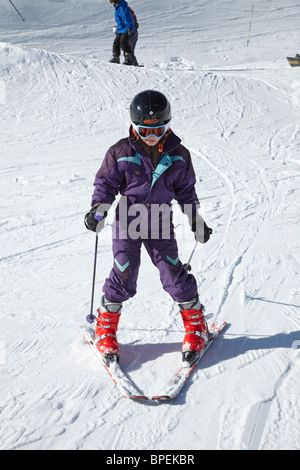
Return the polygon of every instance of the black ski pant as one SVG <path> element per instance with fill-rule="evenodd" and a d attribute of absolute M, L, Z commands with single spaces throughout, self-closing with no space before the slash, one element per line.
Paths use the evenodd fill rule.
<path fill-rule="evenodd" d="M 116 56 L 120 56 L 121 50 L 121 49 L 126 53 L 132 55 L 132 50 L 129 44 L 129 37 L 127 32 L 125 33 L 117 34 L 114 41 L 113 46 L 113 55 Z"/>
<path fill-rule="evenodd" d="M 135 54 L 135 49 L 138 38 L 138 34 L 134 34 L 136 35 L 132 35 L 129 39 L 129 44 L 132 50 L 132 57 L 133 65 L 137 66 L 138 64 Z"/>

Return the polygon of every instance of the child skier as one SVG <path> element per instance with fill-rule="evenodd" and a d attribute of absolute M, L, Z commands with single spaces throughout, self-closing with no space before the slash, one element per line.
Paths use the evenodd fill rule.
<path fill-rule="evenodd" d="M 108 149 L 94 183 L 95 188 L 92 198 L 92 209 L 85 215 L 85 224 L 88 229 L 97 232 L 101 232 L 108 209 L 119 192 L 121 196 L 115 215 L 113 245 L 114 264 L 109 277 L 105 282 L 103 289 L 104 294 L 96 321 L 95 339 L 98 349 L 106 361 L 119 359 L 119 347 L 116 335 L 123 302 L 135 295 L 140 259 L 141 247 L 143 243 L 155 266 L 159 269 L 162 286 L 179 306 L 185 329 L 185 335 L 182 347 L 184 361 L 192 362 L 196 355 L 205 345 L 208 339 L 208 330 L 198 296 L 196 278 L 185 270 L 179 258 L 170 208 L 172 199 L 177 200 L 181 208 L 188 216 L 191 228 L 195 234 L 195 239 L 201 243 L 207 242 L 212 232 L 198 213 L 199 202 L 195 190 L 195 175 L 189 151 L 181 144 L 181 140 L 170 130 L 171 108 L 168 99 L 160 92 L 153 90 L 146 90 L 136 95 L 132 101 L 130 108 L 131 125 L 128 138 L 124 138 Z M 136 210 L 144 215 L 139 219 L 141 231 L 136 232 Z M 156 206 L 163 210 L 155 211 Z"/>
<path fill-rule="evenodd" d="M 130 47 L 129 39 L 136 33 L 136 29 L 134 23 L 130 10 L 126 1 L 124 0 L 109 0 L 112 5 L 113 3 L 115 10 L 115 20 L 117 25 L 116 29 L 115 38 L 113 45 L 113 54 L 112 58 L 109 62 L 116 63 L 120 63 L 120 57 L 121 49 L 123 50 L 125 59 L 123 63 L 125 65 L 134 65 L 133 60 L 133 51 L 131 45 Z"/>

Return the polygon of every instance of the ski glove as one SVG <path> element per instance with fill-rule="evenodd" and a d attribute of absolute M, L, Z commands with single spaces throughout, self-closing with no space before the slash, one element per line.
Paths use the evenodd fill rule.
<path fill-rule="evenodd" d="M 92 209 L 85 215 L 84 222 L 87 229 L 98 233 L 103 229 L 105 221 L 105 219 L 107 215 L 107 208 L 105 205 L 101 204 L 97 204 L 92 207 Z"/>
<path fill-rule="evenodd" d="M 213 232 L 211 228 L 209 228 L 203 219 L 200 215 L 198 215 L 190 221 L 191 228 L 194 233 L 195 239 L 198 242 L 202 243 L 202 244 L 207 242 L 210 238 L 210 236 Z"/>

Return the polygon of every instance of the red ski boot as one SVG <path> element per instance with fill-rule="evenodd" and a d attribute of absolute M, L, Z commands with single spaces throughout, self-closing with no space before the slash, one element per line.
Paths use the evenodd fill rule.
<path fill-rule="evenodd" d="M 108 366 L 110 362 L 119 361 L 119 346 L 116 335 L 122 307 L 122 303 L 115 303 L 109 302 L 102 296 L 101 306 L 98 310 L 98 315 L 96 319 L 95 340 L 96 347 L 102 355 L 104 361 Z"/>
<path fill-rule="evenodd" d="M 199 352 L 201 351 L 208 341 L 209 334 L 207 324 L 203 315 L 204 307 L 199 303 L 198 295 L 193 299 L 179 304 L 181 314 L 185 329 L 185 335 L 182 347 L 182 360 L 192 365 L 195 361 Z"/>

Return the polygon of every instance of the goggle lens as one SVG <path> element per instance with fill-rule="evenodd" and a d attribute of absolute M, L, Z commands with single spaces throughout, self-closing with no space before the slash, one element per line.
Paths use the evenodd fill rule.
<path fill-rule="evenodd" d="M 141 138 L 146 138 L 150 136 L 154 136 L 158 138 L 160 138 L 167 132 L 169 125 L 169 124 L 159 126 L 155 127 L 150 127 L 138 125 L 134 126 L 136 131 Z"/>

